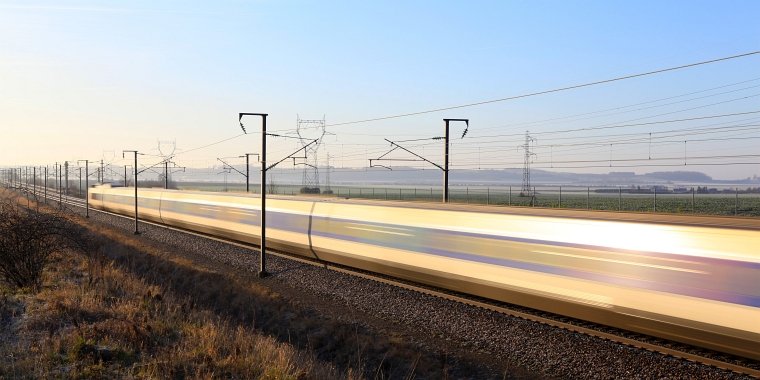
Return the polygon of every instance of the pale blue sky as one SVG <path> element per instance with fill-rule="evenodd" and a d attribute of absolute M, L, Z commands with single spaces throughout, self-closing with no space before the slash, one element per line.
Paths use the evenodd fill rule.
<path fill-rule="evenodd" d="M 190 149 L 238 134 L 237 112 L 270 112 L 270 129 L 293 130 L 297 114 L 306 119 L 326 116 L 328 124 L 492 99 L 706 60 L 760 49 L 760 1 L 505 1 L 483 2 L 399 1 L 368 2 L 268 1 L 0 1 L 0 165 L 42 164 L 83 158 L 100 159 L 106 151 L 134 149 L 155 153 L 156 140 L 176 139 L 179 149 Z M 514 124 L 634 104 L 760 78 L 760 55 L 748 58 L 575 91 L 396 120 L 329 128 L 336 135 L 327 139 L 328 151 L 345 166 L 362 166 L 384 148 L 382 137 L 427 137 L 440 135 L 442 117 L 463 117 L 472 119 L 471 141 L 460 141 L 460 167 L 509 167 L 521 158 L 513 138 L 502 138 L 500 149 L 490 149 L 475 162 L 474 151 L 496 141 L 478 135 L 523 133 L 527 126 Z M 739 98 L 760 94 L 760 80 L 708 93 L 714 96 L 669 106 L 564 123 L 530 125 L 534 132 L 599 125 L 649 117 L 649 121 L 760 110 L 760 97 Z M 253 135 L 179 156 L 188 166 L 210 166 L 217 157 L 258 150 L 258 137 Z M 758 152 L 753 141 L 730 140 L 692 147 L 701 155 Z M 760 174 L 760 164 L 729 167 L 685 167 L 723 178 Z M 596 159 L 611 156 L 608 151 L 581 151 L 582 155 L 556 156 L 551 160 Z M 539 162 L 547 161 L 546 146 L 562 141 L 539 137 Z M 272 143 L 272 158 L 293 148 L 291 142 Z M 639 157 L 650 146 L 614 152 L 614 156 Z M 682 154 L 683 147 L 677 146 L 654 152 L 666 155 Z M 424 146 L 425 153 L 436 157 L 440 146 Z M 662 125 L 659 130 L 708 124 Z M 641 167 L 639 172 L 682 169 Z M 650 133 L 654 126 L 624 131 Z M 576 170 L 606 172 L 604 168 Z"/>

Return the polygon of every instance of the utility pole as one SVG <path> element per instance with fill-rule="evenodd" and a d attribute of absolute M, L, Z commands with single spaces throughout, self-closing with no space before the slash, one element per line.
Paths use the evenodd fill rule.
<path fill-rule="evenodd" d="M 261 241 L 260 248 L 261 248 L 259 277 L 265 277 L 269 274 L 266 271 L 266 174 L 268 170 L 273 168 L 280 163 L 287 159 L 291 158 L 295 161 L 294 155 L 302 151 L 306 152 L 311 145 L 319 142 L 316 139 L 282 159 L 267 167 L 266 160 L 266 119 L 269 114 L 261 113 L 239 113 L 239 120 L 241 128 L 245 134 L 247 132 L 242 122 L 242 116 L 258 116 L 262 118 L 262 137 L 261 164 L 261 205 L 260 222 L 261 232 L 260 230 Z"/>
<path fill-rule="evenodd" d="M 69 175 L 68 177 L 69 171 L 68 173 L 69 166 L 68 161 L 65 161 L 65 193 L 68 197 L 69 193 Z"/>
<path fill-rule="evenodd" d="M 313 144 L 317 144 L 319 140 L 315 140 L 292 153 L 271 165 L 267 166 L 266 162 L 266 119 L 269 114 L 261 113 L 239 113 L 239 120 L 241 129 L 247 134 L 245 127 L 242 122 L 242 116 L 260 116 L 262 119 L 262 139 L 261 162 L 261 199 L 260 224 L 261 230 L 260 232 L 261 240 L 260 268 L 259 277 L 265 277 L 269 274 L 266 271 L 266 172 L 287 159 L 291 158 L 295 161 L 294 155 L 302 151 L 306 152 L 309 147 Z"/>
<path fill-rule="evenodd" d="M 260 231 L 261 242 L 260 243 L 260 266 L 259 277 L 263 278 L 267 276 L 266 267 L 266 211 L 265 207 L 266 203 L 266 173 L 267 169 L 266 164 L 266 122 L 268 114 L 264 113 L 239 113 L 240 126 L 247 135 L 247 131 L 242 123 L 242 116 L 260 116 L 262 119 L 262 135 L 261 162 L 261 182 L 260 187 L 261 192 Z"/>
<path fill-rule="evenodd" d="M 59 201 L 59 206 L 62 207 L 62 199 L 63 191 L 62 184 L 63 170 L 62 165 L 57 165 L 58 167 L 58 171 L 57 169 L 58 175 L 58 180 L 57 178 L 58 183 Z"/>
<path fill-rule="evenodd" d="M 217 174 L 225 173 L 225 193 L 227 190 L 227 174 L 233 170 L 246 178 L 246 193 L 249 193 L 250 189 L 250 161 L 249 159 L 250 155 L 257 155 L 260 159 L 260 155 L 255 153 L 247 153 L 241 156 L 231 157 L 217 158 L 223 165 L 222 167 L 223 171 Z M 235 166 L 231 165 L 225 160 L 231 158 L 246 158 L 246 167 L 245 172 L 238 170 Z"/>
<path fill-rule="evenodd" d="M 165 171 L 165 189 L 168 189 L 169 183 L 169 176 L 168 167 L 169 161 L 168 159 L 164 161 Z"/>
<path fill-rule="evenodd" d="M 249 193 L 250 191 L 250 179 L 249 160 L 249 154 L 247 153 L 245 154 L 246 164 L 246 193 Z"/>
<path fill-rule="evenodd" d="M 60 164 L 56 163 L 56 176 L 55 181 L 57 189 L 57 191 L 59 194 L 59 206 L 61 205 L 62 199 L 62 181 L 61 179 L 62 167 Z"/>
<path fill-rule="evenodd" d="M 89 160 L 79 160 L 78 159 L 77 164 L 79 164 L 79 162 L 84 161 L 85 163 L 85 183 L 86 189 L 87 189 L 85 194 L 86 204 L 86 218 L 89 218 L 89 174 L 90 176 L 89 169 Z M 81 186 L 81 175 L 80 177 L 80 188 Z"/>
<path fill-rule="evenodd" d="M 523 149 L 525 153 L 524 158 L 524 164 L 523 175 L 522 188 L 521 195 L 526 196 L 533 196 L 532 191 L 530 176 L 530 166 L 532 158 L 536 154 L 531 151 L 531 144 L 535 143 L 535 139 L 530 136 L 528 131 L 526 131 L 525 136 L 525 144 L 518 147 Z"/>
<path fill-rule="evenodd" d="M 256 153 L 245 153 L 244 155 L 246 159 L 246 175 L 245 173 L 246 181 L 246 193 L 249 193 L 250 181 L 249 182 L 250 177 L 249 166 L 249 159 L 251 155 L 256 155 L 259 159 L 260 161 L 260 155 Z M 244 157 L 242 156 L 241 156 L 239 157 Z"/>
<path fill-rule="evenodd" d="M 432 140 L 439 140 L 443 139 L 445 141 L 444 148 L 444 162 L 443 166 L 431 161 L 420 155 L 415 153 L 393 141 L 386 138 L 385 140 L 391 144 L 392 148 L 387 152 L 375 159 L 369 159 L 369 167 L 381 167 L 392 170 L 389 166 L 373 164 L 373 161 L 408 161 L 426 162 L 434 166 L 443 171 L 442 200 L 446 204 L 449 200 L 449 160 L 450 130 L 449 126 L 451 121 L 460 121 L 465 123 L 466 125 L 461 137 L 464 138 L 469 128 L 469 119 L 443 119 L 445 124 L 445 137 L 433 137 Z M 396 149 L 400 149 L 416 157 L 418 159 L 402 159 L 384 158 Z M 416 139 L 414 140 L 403 140 L 406 141 L 417 141 L 422 139 Z"/>
<path fill-rule="evenodd" d="M 138 181 L 137 177 L 138 171 L 137 173 L 138 167 L 137 159 L 138 151 L 136 150 L 123 150 L 123 158 L 125 157 L 125 153 L 134 153 L 134 202 L 135 214 L 134 223 L 135 227 L 134 234 L 137 235 L 139 234 L 138 225 Z M 101 162 L 102 165 L 102 159 Z"/>
<path fill-rule="evenodd" d="M 48 179 L 48 169 L 47 165 L 45 165 L 44 170 L 44 201 L 46 205 L 47 203 L 47 195 L 48 183 L 47 185 Z"/>
<path fill-rule="evenodd" d="M 443 119 L 445 123 L 445 146 L 444 150 L 443 191 L 444 191 L 443 198 L 443 203 L 448 203 L 449 199 L 449 140 L 450 142 L 449 133 L 449 122 L 454 121 L 465 122 L 466 127 L 462 135 L 462 139 L 466 134 L 469 127 L 469 119 Z"/>

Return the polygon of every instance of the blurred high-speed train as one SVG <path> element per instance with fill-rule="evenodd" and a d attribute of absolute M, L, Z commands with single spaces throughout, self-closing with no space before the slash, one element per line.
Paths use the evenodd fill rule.
<path fill-rule="evenodd" d="M 497 207 L 290 197 L 274 197 L 267 203 L 267 246 L 284 251 L 484 297 L 590 321 L 760 360 L 760 221 L 738 219 L 524 209 Z M 260 198 L 255 195 L 151 189 L 139 189 L 139 218 L 258 245 Z M 134 216 L 134 188 L 95 187 L 89 190 L 90 203 L 94 208 Z"/>

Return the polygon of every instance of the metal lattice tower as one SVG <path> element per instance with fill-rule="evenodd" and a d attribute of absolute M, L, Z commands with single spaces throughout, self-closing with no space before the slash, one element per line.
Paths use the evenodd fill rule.
<path fill-rule="evenodd" d="M 533 190 L 531 185 L 530 172 L 530 165 L 535 154 L 531 149 L 531 144 L 535 144 L 535 139 L 530 136 L 528 131 L 526 131 L 525 136 L 525 143 L 517 148 L 524 149 L 524 164 L 522 186 L 521 195 L 528 196 L 532 196 Z"/>
<path fill-rule="evenodd" d="M 325 127 L 326 125 L 324 115 L 322 120 L 311 120 L 301 119 L 297 115 L 297 133 L 300 139 L 302 146 L 305 146 L 315 139 L 318 142 L 309 146 L 304 150 L 305 158 L 302 181 L 301 193 L 320 193 L 320 185 L 318 163 L 318 150 L 322 142 L 322 139 L 326 132 Z"/>

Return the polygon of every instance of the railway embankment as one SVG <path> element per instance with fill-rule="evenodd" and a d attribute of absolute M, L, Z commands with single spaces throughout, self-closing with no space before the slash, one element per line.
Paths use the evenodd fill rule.
<path fill-rule="evenodd" d="M 481 361 L 423 346 L 410 340 L 390 324 L 363 320 L 357 313 L 279 286 L 276 278 L 259 281 L 254 272 L 214 257 L 217 250 L 196 238 L 146 225 L 142 235 L 135 236 L 120 228 L 123 219 L 95 213 L 89 220 L 77 216 L 72 219 L 91 232 L 97 251 L 86 254 L 68 252 L 54 255 L 44 274 L 40 292 L 3 288 L 2 303 L 3 338 L 0 377 L 178 377 L 205 378 L 217 376 L 243 378 L 390 378 L 502 377 L 500 373 L 483 366 Z M 522 378 L 535 376 L 517 371 L 509 371 Z M 324 314 L 325 307 L 333 310 Z"/>
<path fill-rule="evenodd" d="M 88 245 L 96 249 L 84 251 L 64 250 L 51 254 L 38 288 L 18 288 L 0 282 L 0 378 L 201 378 L 222 377 L 245 378 L 362 378 L 360 373 L 338 369 L 330 363 L 319 360 L 313 352 L 264 334 L 251 323 L 244 323 L 254 315 L 236 318 L 220 311 L 226 300 L 215 301 L 216 310 L 205 299 L 209 293 L 192 296 L 176 290 L 181 278 L 220 290 L 212 272 L 193 273 L 184 267 L 190 263 L 181 261 L 157 263 L 146 247 L 110 234 L 104 228 L 101 234 L 87 235 Z"/>
<path fill-rule="evenodd" d="M 132 220 L 92 211 L 91 219 L 79 221 L 111 243 L 109 265 L 161 289 L 162 298 L 169 294 L 233 325 L 249 327 L 256 333 L 311 356 L 316 363 L 324 363 L 337 377 L 396 378 L 698 378 L 731 379 L 746 378 L 738 374 L 522 319 L 280 257 L 270 257 L 268 270 L 273 274 L 266 279 L 258 279 L 258 253 L 253 250 L 149 224 L 140 224 L 141 236 L 131 235 L 134 227 Z"/>

